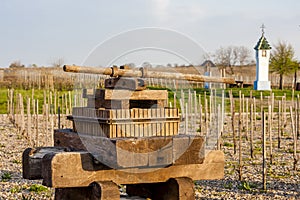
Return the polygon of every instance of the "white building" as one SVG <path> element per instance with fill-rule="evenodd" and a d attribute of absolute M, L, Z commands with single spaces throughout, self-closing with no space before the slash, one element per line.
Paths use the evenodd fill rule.
<path fill-rule="evenodd" d="M 256 79 L 254 82 L 254 90 L 271 90 L 271 86 L 268 76 L 269 78 L 269 67 L 270 53 L 271 47 L 268 42 L 264 35 L 264 30 L 262 30 L 262 35 L 254 49 L 256 50 Z"/>

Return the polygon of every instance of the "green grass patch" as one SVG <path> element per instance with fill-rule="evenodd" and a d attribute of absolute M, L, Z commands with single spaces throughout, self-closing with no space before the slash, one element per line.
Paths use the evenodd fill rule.
<path fill-rule="evenodd" d="M 29 191 L 32 192 L 40 193 L 41 192 L 48 191 L 48 188 L 42 185 L 38 184 L 34 184 L 30 186 Z"/>
<path fill-rule="evenodd" d="M 228 147 L 233 147 L 235 145 L 233 143 L 225 142 L 224 142 L 223 146 Z"/>
<path fill-rule="evenodd" d="M 22 188 L 19 186 L 15 186 L 9 190 L 11 191 L 9 192 L 14 193 L 18 193 L 22 191 Z"/>
<path fill-rule="evenodd" d="M 291 175 L 287 175 L 283 174 L 282 175 L 278 174 L 274 175 L 276 174 L 271 174 L 270 176 L 275 179 L 281 180 L 279 179 L 289 178 L 290 176 Z"/>
<path fill-rule="evenodd" d="M 32 97 L 36 100 L 38 100 L 39 108 L 39 113 L 42 113 L 42 107 L 44 100 L 44 96 L 46 93 L 46 99 L 48 103 L 48 97 L 50 93 L 50 89 L 45 92 L 45 90 L 36 90 L 38 89 L 32 90 L 16 89 L 15 88 L 13 93 L 14 95 L 14 108 L 16 108 L 16 101 L 18 97 L 19 94 L 21 94 L 23 98 L 24 108 L 26 114 L 27 108 L 27 98 L 30 98 L 31 104 L 31 111 L 32 109 Z M 0 114 L 7 114 L 8 110 L 7 108 L 8 100 L 8 90 L 4 88 L 3 88 L 1 89 L 0 90 Z M 62 96 L 65 94 L 69 92 L 69 91 L 55 91 L 53 92 L 52 93 L 52 101 L 54 101 L 54 93 L 56 92 L 57 96 L 57 101 L 61 103 L 60 104 L 61 106 Z"/>
<path fill-rule="evenodd" d="M 3 182 L 7 182 L 7 181 L 12 179 L 12 176 L 10 172 L 4 172 L 1 177 L 1 179 Z"/>
<path fill-rule="evenodd" d="M 231 183 L 225 183 L 224 186 L 225 189 L 229 189 L 229 190 L 233 189 L 233 184 Z"/>
<path fill-rule="evenodd" d="M 290 148 L 286 151 L 289 153 L 293 154 L 294 153 L 294 149 L 292 148 Z M 296 150 L 297 155 L 299 152 L 300 154 L 300 150 Z"/>
<path fill-rule="evenodd" d="M 262 152 L 262 147 L 255 147 L 254 150 L 254 152 Z"/>
<path fill-rule="evenodd" d="M 246 181 L 242 181 L 238 186 L 238 189 L 242 190 L 251 191 L 256 188 L 258 187 L 254 184 L 250 183 Z"/>
<path fill-rule="evenodd" d="M 199 184 L 195 184 L 195 186 L 194 186 L 196 191 L 200 192 L 200 194 L 203 189 Z"/>
<path fill-rule="evenodd" d="M 0 89 L 0 114 L 6 114 L 7 112 L 7 89 Z"/>
<path fill-rule="evenodd" d="M 19 160 L 15 159 L 11 162 L 16 164 L 20 164 L 23 163 Z"/>

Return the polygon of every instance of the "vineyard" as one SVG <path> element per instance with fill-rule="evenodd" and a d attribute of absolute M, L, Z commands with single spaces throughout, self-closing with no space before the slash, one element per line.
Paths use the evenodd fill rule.
<path fill-rule="evenodd" d="M 168 107 L 180 107 L 182 120 L 179 132 L 197 134 L 206 136 L 206 151 L 213 149 L 223 150 L 225 154 L 225 179 L 212 181 L 195 181 L 196 198 L 201 199 L 296 199 L 300 198 L 300 188 L 299 184 L 300 176 L 300 92 L 291 90 L 277 90 L 261 92 L 252 90 L 248 88 L 243 89 L 237 88 L 222 89 L 222 85 L 215 85 L 217 89 L 202 89 L 203 85 L 199 84 L 178 83 L 172 80 L 149 79 L 151 89 L 167 89 L 169 94 Z M 29 189 L 34 185 L 42 188 L 39 181 L 26 181 L 21 179 L 21 153 L 28 146 L 53 146 L 53 130 L 60 128 L 72 128 L 66 117 L 71 114 L 74 107 L 82 106 L 87 103 L 82 97 L 82 92 L 80 88 L 66 88 L 58 87 L 47 79 L 37 79 L 37 84 L 23 86 L 23 89 L 6 88 L 1 90 L 1 137 L 0 146 L 1 170 L 0 174 L 2 178 L 0 184 L 3 189 L 0 193 L 0 197 L 6 199 L 27 198 L 48 199 L 53 197 L 53 191 L 49 188 L 37 192 Z M 85 79 L 87 85 L 100 88 L 103 77 L 85 76 L 78 79 Z M 74 83 L 75 77 L 70 77 L 67 82 Z M 14 149 L 9 145 L 17 145 Z"/>

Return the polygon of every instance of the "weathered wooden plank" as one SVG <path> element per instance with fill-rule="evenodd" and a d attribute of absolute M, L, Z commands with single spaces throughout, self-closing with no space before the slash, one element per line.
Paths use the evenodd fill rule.
<path fill-rule="evenodd" d="M 88 136 L 83 134 L 79 134 L 80 142 L 81 140 L 82 144 L 86 149 L 86 150 L 92 154 L 95 160 L 95 162 L 100 163 L 110 168 L 118 168 L 120 167 L 117 162 L 118 162 L 118 159 L 123 159 L 121 157 L 119 158 L 117 155 L 116 141 L 114 140 L 110 140 L 110 139 L 106 137 Z"/>
<path fill-rule="evenodd" d="M 147 124 L 146 129 L 147 127 L 147 136 L 151 136 L 149 135 L 153 134 L 153 125 L 154 124 L 151 123 Z M 147 109 L 147 116 L 150 120 L 152 118 L 152 114 L 151 109 Z"/>
<path fill-rule="evenodd" d="M 90 200 L 92 195 L 92 187 L 78 187 L 74 188 L 56 188 L 55 191 L 55 195 L 54 199 L 57 200 L 66 200 L 70 199 L 75 200 Z"/>
<path fill-rule="evenodd" d="M 116 123 L 112 122 L 110 123 L 116 124 L 116 137 L 121 137 L 121 127 L 122 123 Z M 124 119 L 122 117 L 122 110 L 124 109 L 119 109 L 115 110 L 115 112 L 116 116 L 115 114 L 116 119 L 122 119 L 120 120 Z"/>
<path fill-rule="evenodd" d="M 129 100 L 130 104 L 130 108 L 148 108 L 146 109 L 155 108 L 162 108 L 166 107 L 165 100 Z M 163 103 L 160 103 L 161 102 Z"/>
<path fill-rule="evenodd" d="M 163 135 L 168 136 L 173 135 L 173 134 L 170 129 L 170 123 L 166 122 L 168 123 L 165 123 L 165 134 Z M 167 118 L 171 115 L 170 110 L 171 109 L 166 109 L 164 110 L 165 112 L 165 117 Z"/>
<path fill-rule="evenodd" d="M 139 133 L 138 137 L 145 137 L 143 126 L 145 124 L 141 122 L 139 124 L 138 122 Z M 139 119 L 143 119 L 144 117 L 143 109 L 138 109 L 138 117 Z"/>
<path fill-rule="evenodd" d="M 139 123 L 138 125 L 138 123 L 134 123 L 134 137 L 139 137 L 140 133 Z M 140 118 L 139 117 L 139 109 L 135 108 L 137 109 L 132 109 L 134 110 L 134 114 L 133 118 L 136 119 Z"/>
<path fill-rule="evenodd" d="M 139 167 L 148 166 L 148 140 L 142 139 L 128 139 L 124 140 L 117 140 L 116 142 L 116 146 L 117 156 L 116 158 L 118 166 L 119 166 L 123 168 L 134 167 Z"/>
<path fill-rule="evenodd" d="M 128 110 L 130 109 L 107 109 L 101 108 L 97 109 L 91 108 L 77 108 L 72 111 L 76 112 L 71 116 L 69 116 L 69 119 L 72 120 L 76 119 L 77 120 L 84 120 L 84 119 L 97 121 L 97 120 L 103 123 L 103 121 L 109 120 L 116 121 L 125 121 L 125 122 L 131 119 L 133 117 L 129 117 L 125 118 L 120 115 L 122 114 L 118 114 L 119 117 L 115 117 L 118 115 L 115 115 L 115 111 L 119 112 L 122 111 Z M 161 119 L 161 121 L 164 121 L 175 120 L 179 119 L 179 116 L 171 113 L 175 109 L 167 108 L 153 108 L 149 109 L 141 108 L 132 108 L 132 109 L 129 110 L 140 110 L 138 111 L 141 112 L 137 117 L 141 121 L 147 121 L 147 119 Z M 158 116 L 153 116 L 149 117 L 148 114 L 144 115 L 150 110 L 155 110 L 153 109 L 160 110 L 160 115 Z"/>
<path fill-rule="evenodd" d="M 73 130 L 80 133 L 93 136 L 99 136 L 112 138 L 133 137 L 141 137 L 164 136 L 172 136 L 178 134 L 178 130 L 170 129 L 171 124 L 178 124 L 178 120 L 173 120 L 163 121 L 158 119 L 148 120 L 144 120 L 140 121 L 140 120 L 136 118 L 132 119 L 132 121 L 128 120 L 113 122 L 108 123 L 102 122 L 101 123 L 94 119 L 78 119 L 78 118 L 74 120 L 73 126 L 74 124 Z M 159 124 L 159 129 L 149 132 L 148 128 L 151 124 L 155 124 L 155 125 Z M 132 130 L 128 129 L 123 128 L 127 125 L 131 125 L 136 128 Z"/>
<path fill-rule="evenodd" d="M 112 124 L 111 126 L 112 132 L 111 130 L 111 135 L 108 137 L 113 138 L 117 137 L 117 125 L 116 124 Z M 117 117 L 117 110 L 111 110 L 113 120 L 114 119 L 118 118 Z"/>
<path fill-rule="evenodd" d="M 63 130 L 57 130 L 54 135 L 55 145 L 62 147 L 66 147 L 73 150 L 87 150 L 85 151 L 93 152 L 95 157 L 100 156 L 99 161 L 105 163 L 109 163 L 111 167 L 118 168 L 158 166 L 174 164 L 176 165 L 193 164 L 199 164 L 203 163 L 204 157 L 204 137 L 192 135 L 181 135 L 170 137 L 160 137 L 138 138 L 124 138 L 110 139 L 106 137 L 92 136 L 70 132 Z"/>
<path fill-rule="evenodd" d="M 120 194 L 118 185 L 111 181 L 95 181 L 90 185 L 92 188 L 92 195 L 93 195 L 91 199 L 108 200 L 119 200 L 120 198 Z"/>
<path fill-rule="evenodd" d="M 153 137 L 148 140 L 148 148 L 149 162 L 149 166 L 166 166 L 172 164 L 173 158 L 173 138 L 171 137 Z"/>
<path fill-rule="evenodd" d="M 131 136 L 129 137 L 135 137 L 135 131 L 136 133 L 135 128 L 135 126 L 132 122 L 130 127 L 131 131 L 129 135 Z M 135 117 L 135 109 L 130 109 L 130 119 L 134 119 Z"/>
<path fill-rule="evenodd" d="M 193 136 L 189 137 L 182 137 L 178 136 L 180 137 L 174 137 L 173 140 L 173 164 L 177 165 L 181 165 L 189 163 L 189 164 L 193 164 L 202 163 L 204 160 L 205 155 L 205 151 L 204 138 L 202 137 Z"/>
<path fill-rule="evenodd" d="M 157 134 L 157 130 L 158 124 L 156 123 L 152 123 L 152 135 L 155 136 L 159 136 Z M 158 117 L 157 116 L 157 109 L 151 109 L 151 119 L 154 118 Z"/>
<path fill-rule="evenodd" d="M 39 147 L 37 148 L 28 148 L 23 152 L 22 157 L 22 168 L 23 178 L 32 180 L 37 179 L 41 179 L 42 163 L 42 159 L 45 155 L 50 153 L 54 154 L 56 153 L 69 151 L 65 148 L 64 148 L 56 147 L 57 148 L 49 147 Z"/>
<path fill-rule="evenodd" d="M 128 123 L 125 124 L 124 137 L 130 137 L 131 131 L 132 133 L 131 127 L 132 126 Z M 125 112 L 125 118 L 130 118 L 130 111 L 131 110 L 127 109 L 123 111 Z"/>
<path fill-rule="evenodd" d="M 105 89 L 107 90 L 101 90 L 105 92 L 104 99 L 107 100 L 121 100 L 125 99 L 136 100 L 165 100 L 168 98 L 168 94 L 167 90 L 147 90 L 137 91 L 119 90 L 111 90 Z"/>
<path fill-rule="evenodd" d="M 146 84 L 144 79 L 136 78 L 127 78 L 121 77 L 123 78 L 117 77 L 119 78 L 113 78 L 105 79 L 105 80 L 104 84 L 105 88 L 110 89 L 120 89 L 137 90 L 142 90 L 146 89 Z"/>
<path fill-rule="evenodd" d="M 161 129 L 162 129 L 161 123 L 158 122 L 157 125 L 157 130 L 156 135 L 153 136 L 161 136 L 161 131 L 162 133 Z M 158 109 L 160 108 L 156 109 L 156 117 L 158 118 L 162 118 L 160 109 Z"/>
<path fill-rule="evenodd" d="M 121 100 L 120 104 L 121 104 L 119 108 L 117 109 L 129 109 L 131 107 L 130 102 L 128 99 L 123 99 L 125 100 Z"/>
<path fill-rule="evenodd" d="M 98 108 L 115 109 L 128 109 L 130 108 L 130 104 L 128 99 L 122 100 L 106 100 L 102 99 L 88 98 L 87 104 L 87 108 L 93 108 L 100 109 Z"/>
<path fill-rule="evenodd" d="M 117 185 L 114 183 L 110 181 L 95 181 L 87 187 L 83 187 L 63 188 L 56 188 L 55 191 L 55 200 L 92 200 L 119 200 L 120 198 L 120 193 Z"/>
<path fill-rule="evenodd" d="M 70 129 L 59 129 L 54 131 L 54 146 L 57 147 L 65 147 L 70 149 L 71 150 L 87 150 L 83 143 L 82 142 L 78 133 L 74 132 Z"/>
<path fill-rule="evenodd" d="M 168 100 L 162 100 L 164 99 L 160 100 L 157 100 L 157 104 L 156 107 L 160 108 L 164 108 L 168 106 L 167 101 Z"/>
<path fill-rule="evenodd" d="M 193 180 L 189 178 L 185 177 L 181 177 L 177 178 L 172 178 L 167 181 L 168 182 L 158 183 L 138 184 L 126 185 L 126 191 L 128 195 L 133 196 L 140 196 L 144 197 L 148 199 L 159 200 L 194 200 L 195 198 L 195 194 Z"/>
<path fill-rule="evenodd" d="M 149 124 L 145 123 L 141 126 L 143 126 L 142 129 L 143 129 L 143 133 L 144 137 L 148 137 L 151 136 L 148 131 L 149 129 L 148 128 Z M 145 119 L 149 119 L 148 113 L 148 109 L 143 109 L 142 112 L 143 112 L 143 116 Z"/>
<path fill-rule="evenodd" d="M 50 154 L 45 155 L 42 162 L 43 165 L 42 170 L 43 184 L 47 186 L 56 188 L 75 187 L 85 187 L 96 180 L 105 181 L 112 181 L 117 184 L 135 184 L 142 183 L 165 182 L 171 178 L 184 177 L 188 177 L 193 180 L 212 179 L 222 179 L 224 176 L 224 154 L 220 151 L 211 151 L 206 157 L 203 164 L 179 165 L 175 165 L 164 168 L 135 168 L 120 170 L 111 169 L 105 170 L 94 170 L 92 158 L 89 153 L 83 152 L 69 152 L 52 155 Z M 66 165 L 66 163 L 72 163 L 72 165 Z"/>
<path fill-rule="evenodd" d="M 82 97 L 85 98 L 90 98 L 95 97 L 103 99 L 104 97 L 103 95 L 105 94 L 103 93 L 99 90 L 92 89 L 88 89 L 84 88 L 82 92 Z"/>
<path fill-rule="evenodd" d="M 88 90 L 90 91 L 84 90 L 83 91 L 83 98 L 95 99 L 116 100 L 122 100 L 126 99 L 133 100 L 167 100 L 168 96 L 168 91 L 166 90 L 152 90 L 132 91 L 128 90 L 112 89 L 95 89 L 94 91 Z"/>

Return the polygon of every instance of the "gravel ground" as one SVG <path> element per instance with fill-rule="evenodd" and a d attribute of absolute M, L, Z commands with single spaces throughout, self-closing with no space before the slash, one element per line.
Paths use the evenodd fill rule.
<path fill-rule="evenodd" d="M 255 147 L 254 158 L 250 159 L 249 148 L 249 143 L 244 138 L 243 147 L 243 156 L 242 181 L 239 181 L 238 166 L 238 154 L 234 155 L 231 138 L 225 133 L 222 139 L 226 142 L 222 148 L 224 151 L 226 160 L 225 169 L 225 177 L 223 180 L 205 181 L 196 181 L 195 187 L 196 191 L 196 199 L 300 199 L 300 166 L 298 162 L 298 170 L 293 170 L 292 140 L 288 133 L 282 142 L 282 149 L 275 148 L 276 141 L 274 140 L 274 146 L 273 165 L 268 161 L 267 191 L 262 190 L 262 159 L 260 146 L 261 146 L 259 137 L 254 141 Z M 17 134 L 17 130 L 9 121 L 6 115 L 0 115 L 0 188 L 0 199 L 53 199 L 54 189 L 43 187 L 40 181 L 33 181 L 22 179 L 22 153 L 26 148 L 30 146 L 26 140 L 21 136 Z M 231 127 L 227 127 L 229 131 Z"/>
<path fill-rule="evenodd" d="M 17 130 L 12 123 L 10 123 L 6 115 L 0 115 L 0 178 L 0 188 L 1 186 L 0 195 L 0 200 L 13 199 L 51 199 L 55 190 L 45 187 L 41 185 L 41 181 L 34 181 L 26 180 L 22 178 L 22 153 L 26 148 L 30 147 L 27 141 L 21 136 L 17 134 Z"/>
<path fill-rule="evenodd" d="M 277 135 L 272 137 L 273 151 L 272 165 L 270 159 L 270 143 L 267 138 L 267 166 L 267 175 L 266 190 L 263 190 L 262 176 L 262 150 L 261 127 L 258 125 L 254 134 L 254 139 L 253 143 L 254 147 L 254 155 L 251 159 L 250 148 L 250 142 L 246 140 L 245 132 L 242 133 L 242 157 L 243 163 L 241 181 L 239 179 L 238 147 L 235 155 L 234 152 L 231 130 L 231 122 L 228 122 L 230 119 L 226 118 L 228 126 L 224 126 L 223 145 L 222 149 L 225 154 L 225 176 L 223 180 L 203 181 L 196 181 L 196 195 L 197 199 L 279 199 L 300 199 L 300 159 L 298 162 L 296 170 L 293 170 L 293 165 L 294 161 L 293 154 L 293 142 L 290 127 L 286 126 L 284 130 L 284 134 L 281 141 L 281 147 L 278 149 Z M 277 132 L 276 128 L 274 128 L 272 133 Z M 259 120 L 257 124 L 261 123 Z"/>

